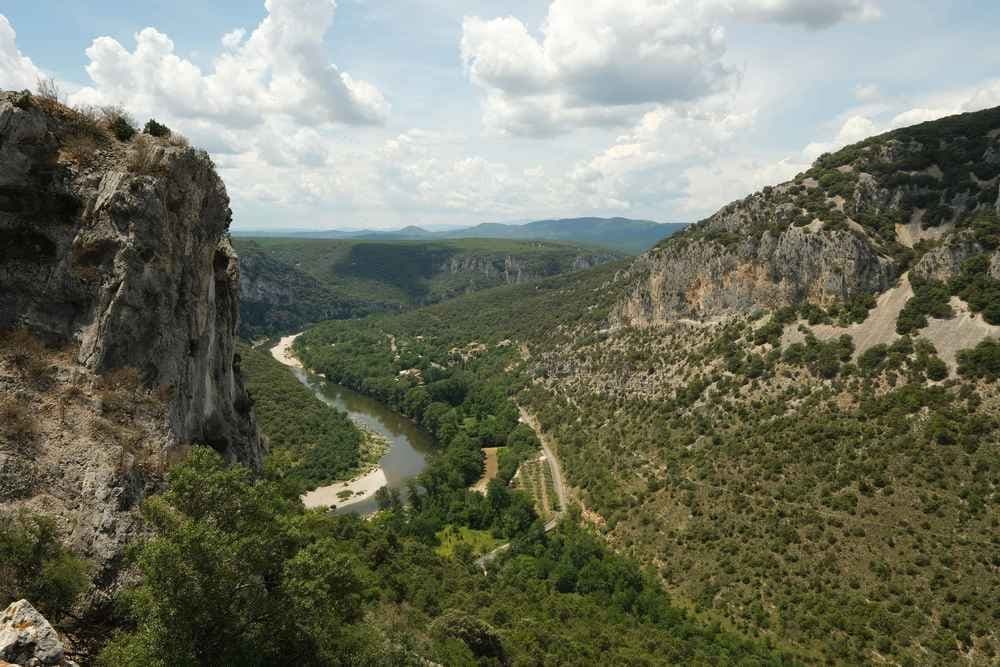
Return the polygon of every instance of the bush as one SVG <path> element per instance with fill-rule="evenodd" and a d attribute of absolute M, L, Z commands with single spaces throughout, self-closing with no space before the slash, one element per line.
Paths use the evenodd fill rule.
<path fill-rule="evenodd" d="M 898 316 L 896 330 L 901 336 L 913 333 L 929 325 L 928 317 L 933 317 L 939 319 L 952 319 L 955 313 L 950 304 L 950 295 L 948 287 L 942 283 L 933 281 L 914 282 L 914 295 L 907 303 Z"/>
<path fill-rule="evenodd" d="M 145 134 L 160 138 L 168 138 L 172 135 L 172 131 L 166 126 L 158 122 L 154 119 L 150 119 L 146 124 L 143 131 Z"/>
<path fill-rule="evenodd" d="M 6 361 L 17 370 L 21 377 L 27 380 L 44 384 L 50 377 L 51 369 L 45 347 L 28 330 L 21 329 L 0 334 L 0 347 L 3 351 Z"/>
<path fill-rule="evenodd" d="M 54 78 L 44 78 L 40 77 L 37 79 L 36 94 L 41 100 L 48 102 L 61 104 L 62 97 L 62 93 Z"/>
<path fill-rule="evenodd" d="M 980 343 L 977 347 L 970 350 L 961 351 L 958 356 L 959 366 L 959 374 L 965 377 L 995 381 L 1000 378 L 1000 342 L 990 339 Z"/>
<path fill-rule="evenodd" d="M 5 607 L 13 601 L 25 598 L 51 620 L 59 619 L 68 612 L 88 584 L 88 565 L 61 545 L 54 519 L 45 516 L 20 513 L 16 514 L 0 514 L 0 606 Z"/>
<path fill-rule="evenodd" d="M 11 397 L 6 397 L 0 404 L 0 431 L 7 441 L 19 448 L 30 443 L 34 436 L 36 428 L 35 418 L 28 408 Z"/>
<path fill-rule="evenodd" d="M 82 166 L 87 166 L 92 162 L 96 154 L 98 144 L 92 135 L 84 133 L 74 133 L 64 140 L 61 147 L 61 154 L 66 161 Z"/>
<path fill-rule="evenodd" d="M 126 142 L 130 141 L 137 133 L 133 119 L 121 106 L 109 106 L 101 109 L 102 123 L 106 129 L 112 133 L 119 141 Z"/>
<path fill-rule="evenodd" d="M 963 263 L 961 273 L 953 279 L 950 285 L 951 291 L 966 301 L 974 312 L 981 312 L 988 323 L 995 325 L 1000 325 L 1000 282 L 991 278 L 989 274 L 990 266 L 990 256 L 986 254 L 981 254 Z"/>

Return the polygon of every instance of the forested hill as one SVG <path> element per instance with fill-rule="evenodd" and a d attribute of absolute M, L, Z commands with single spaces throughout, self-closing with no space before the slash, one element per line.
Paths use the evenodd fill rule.
<path fill-rule="evenodd" d="M 588 217 L 537 221 L 521 225 L 490 223 L 448 233 L 451 238 L 497 238 L 520 239 L 543 239 L 591 244 L 610 248 L 632 254 L 644 252 L 659 242 L 685 228 L 686 224 L 674 223 L 658 223 L 650 221 L 619 218 L 608 219 Z"/>
<path fill-rule="evenodd" d="M 470 227 L 444 231 L 432 231 L 416 226 L 410 226 L 397 230 L 363 230 L 347 231 L 331 230 L 296 232 L 286 235 L 297 238 L 334 239 L 362 239 L 372 241 L 409 240 L 432 240 L 478 238 L 561 241 L 602 247 L 630 254 L 640 254 L 664 239 L 686 227 L 685 223 L 659 223 L 651 221 L 620 218 L 605 218 L 585 217 L 536 221 L 523 224 L 501 223 L 486 223 Z M 245 233 L 241 235 L 248 237 L 253 233 Z M 259 236 L 273 236 L 263 233 Z"/>
<path fill-rule="evenodd" d="M 1000 650 L 995 599 L 1000 599 L 998 512 L 1000 508 L 1000 311 L 1000 220 L 1000 109 L 902 129 L 821 158 L 807 174 L 733 204 L 635 261 L 475 294 L 402 315 L 321 325 L 302 340 L 327 373 L 412 411 L 424 410 L 440 389 L 398 377 L 436 378 L 442 368 L 460 367 L 463 385 L 498 382 L 505 373 L 515 401 L 536 416 L 554 445 L 586 518 L 616 550 L 652 566 L 672 597 L 706 617 L 830 664 L 995 664 Z"/>
<path fill-rule="evenodd" d="M 616 251 L 553 242 L 480 239 L 447 241 L 374 241 L 258 238 L 233 240 L 241 259 L 241 332 L 245 337 L 298 330 L 307 324 L 330 319 L 345 319 L 380 312 L 393 312 L 448 299 L 469 292 L 500 285 L 518 284 L 557 274 L 585 269 L 624 257 Z"/>

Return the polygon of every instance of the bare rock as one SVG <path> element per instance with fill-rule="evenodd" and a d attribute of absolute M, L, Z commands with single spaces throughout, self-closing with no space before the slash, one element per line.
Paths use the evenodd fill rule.
<path fill-rule="evenodd" d="M 925 254 L 911 270 L 911 274 L 914 278 L 944 282 L 948 281 L 959 273 L 964 262 L 974 256 L 980 254 L 984 251 L 983 247 L 967 234 L 953 234 L 942 243 Z"/>
<path fill-rule="evenodd" d="M 255 420 L 236 364 L 235 347 L 239 313 L 239 263 L 227 237 L 231 214 L 227 193 L 207 153 L 161 140 L 152 150 L 153 160 L 139 167 L 131 159 L 140 147 L 106 139 L 86 163 L 64 159 L 63 146 L 75 131 L 71 112 L 45 110 L 21 94 L 0 93 L 0 244 L 6 249 L 0 260 L 0 329 L 23 327 L 53 342 L 78 344 L 80 364 L 98 373 L 124 367 L 137 368 L 147 386 L 163 388 L 170 397 L 168 425 L 174 441 L 207 443 L 232 460 L 259 467 L 263 452 Z"/>
<path fill-rule="evenodd" d="M 59 635 L 44 617 L 26 600 L 21 600 L 11 604 L 0 616 L 0 660 L 23 667 L 63 666 L 68 667 L 76 664 L 65 658 L 65 650 Z"/>

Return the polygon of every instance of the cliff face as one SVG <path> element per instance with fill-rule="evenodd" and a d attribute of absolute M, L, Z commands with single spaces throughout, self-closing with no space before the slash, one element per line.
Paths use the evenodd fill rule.
<path fill-rule="evenodd" d="M 699 319 L 808 302 L 823 306 L 885 291 L 912 265 L 916 274 L 947 280 L 970 255 L 983 251 L 967 233 L 979 217 L 1000 212 L 1000 108 L 901 129 L 819 158 L 811 169 L 790 182 L 769 188 L 729 205 L 711 217 L 674 236 L 639 258 L 623 277 L 632 287 L 611 312 L 612 324 L 642 326 L 682 318 Z M 1000 259 L 994 258 L 993 273 L 1000 275 Z"/>
<path fill-rule="evenodd" d="M 46 108 L 26 94 L 0 94 L 0 243 L 6 249 L 0 259 L 0 329 L 25 328 L 48 342 L 75 345 L 78 363 L 97 374 L 124 367 L 136 368 L 146 386 L 159 388 L 168 398 L 169 431 L 172 441 L 210 444 L 229 459 L 257 467 L 262 463 L 262 449 L 256 423 L 236 365 L 235 341 L 239 312 L 239 267 L 226 235 L 231 216 L 227 193 L 207 154 L 161 140 L 133 140 L 129 145 L 107 137 L 80 153 L 81 121 L 71 112 L 53 106 Z"/>
<path fill-rule="evenodd" d="M 615 260 L 617 256 L 611 253 L 582 253 L 570 258 L 559 259 L 554 257 L 539 261 L 511 255 L 497 256 L 488 256 L 469 254 L 462 254 L 451 257 L 439 270 L 453 275 L 462 274 L 478 274 L 507 285 L 512 285 L 560 274 L 569 270 L 582 270 Z"/>

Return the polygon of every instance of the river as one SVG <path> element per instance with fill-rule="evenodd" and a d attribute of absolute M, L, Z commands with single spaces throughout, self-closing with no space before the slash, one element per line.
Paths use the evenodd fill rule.
<path fill-rule="evenodd" d="M 314 374 L 301 368 L 290 367 L 295 376 L 324 403 L 347 413 L 351 420 L 360 426 L 364 426 L 385 437 L 391 447 L 379 462 L 388 487 L 401 490 L 405 499 L 405 482 L 423 471 L 427 465 L 427 458 L 434 446 L 433 438 L 409 419 L 395 412 L 380 402 L 345 387 L 328 382 Z M 337 512 L 367 514 L 376 511 L 377 505 L 373 496 L 369 495 L 363 499 L 343 505 L 339 503 Z M 342 483 L 327 488 L 341 488 Z"/>

